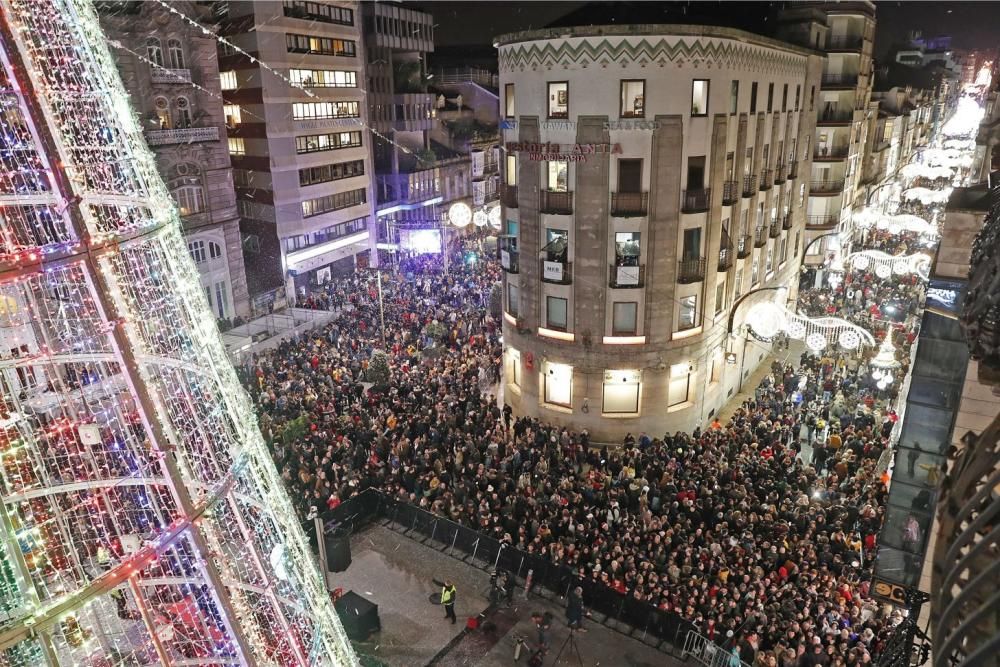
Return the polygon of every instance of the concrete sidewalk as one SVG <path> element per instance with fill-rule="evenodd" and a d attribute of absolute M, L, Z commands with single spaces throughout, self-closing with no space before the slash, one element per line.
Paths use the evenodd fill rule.
<path fill-rule="evenodd" d="M 743 383 L 741 391 L 733 395 L 730 399 L 719 411 L 719 419 L 724 425 L 742 405 L 744 401 L 754 397 L 756 389 L 765 376 L 771 372 L 771 365 L 776 359 L 783 364 L 791 363 L 797 367 L 800 356 L 805 349 L 804 341 L 791 340 L 788 349 L 777 353 L 772 350 L 758 365 L 754 372 L 748 376 Z"/>

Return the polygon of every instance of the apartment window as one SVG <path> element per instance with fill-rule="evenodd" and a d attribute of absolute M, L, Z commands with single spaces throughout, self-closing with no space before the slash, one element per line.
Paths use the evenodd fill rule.
<path fill-rule="evenodd" d="M 744 176 L 750 176 L 752 171 L 753 164 L 754 150 L 754 146 L 748 146 L 746 149 L 744 165 Z"/>
<path fill-rule="evenodd" d="M 787 111 L 788 91 L 788 84 L 783 84 L 782 101 L 782 112 Z"/>
<path fill-rule="evenodd" d="M 302 201 L 301 206 L 303 217 L 310 217 L 331 211 L 338 210 L 366 203 L 366 188 L 358 189 L 335 193 L 327 196 Z"/>
<path fill-rule="evenodd" d="M 568 300 L 560 297 L 546 296 L 546 319 L 548 328 L 563 331 L 567 330 L 568 312 Z"/>
<path fill-rule="evenodd" d="M 795 240 L 793 248 L 794 255 L 797 257 L 799 253 L 800 241 L 800 232 L 796 230 Z"/>
<path fill-rule="evenodd" d="M 305 120 L 351 118 L 360 118 L 359 101 L 339 101 L 334 102 L 296 103 L 292 104 L 293 120 Z"/>
<path fill-rule="evenodd" d="M 640 193 L 642 190 L 642 159 L 624 158 L 618 159 L 618 177 L 617 192 L 622 193 Z"/>
<path fill-rule="evenodd" d="M 751 83 L 750 104 L 750 113 L 756 113 L 757 107 L 758 86 L 758 82 L 755 81 Z"/>
<path fill-rule="evenodd" d="M 622 80 L 620 83 L 620 96 L 621 100 L 620 117 L 625 118 L 644 118 L 644 92 L 645 80 Z"/>
<path fill-rule="evenodd" d="M 507 287 L 507 313 L 516 318 L 519 316 L 519 290 L 518 286 L 508 282 Z"/>
<path fill-rule="evenodd" d="M 220 281 L 215 283 L 215 298 L 216 313 L 220 319 L 227 317 L 228 311 L 228 289 L 225 281 Z"/>
<path fill-rule="evenodd" d="M 768 84 L 767 103 L 766 109 L 769 113 L 773 111 L 773 104 L 774 82 Z"/>
<path fill-rule="evenodd" d="M 721 379 L 721 373 L 724 362 L 722 349 L 721 349 L 712 356 L 710 375 L 710 383 L 713 384 L 718 383 Z"/>
<path fill-rule="evenodd" d="M 315 135 L 309 135 L 296 137 L 296 152 L 300 154 L 358 147 L 362 147 L 362 133 L 358 131 L 352 131 Z"/>
<path fill-rule="evenodd" d="M 689 401 L 691 367 L 688 363 L 672 365 L 670 369 L 670 378 L 668 388 L 668 407 L 674 407 L 685 403 Z"/>
<path fill-rule="evenodd" d="M 553 119 L 563 119 L 568 118 L 568 82 L 548 82 L 548 118 Z"/>
<path fill-rule="evenodd" d="M 316 167 L 300 169 L 299 174 L 300 187 L 364 175 L 364 160 L 353 160 L 353 161 L 330 164 Z"/>
<path fill-rule="evenodd" d="M 568 192 L 568 161 L 557 160 L 559 161 L 548 161 L 546 172 L 546 189 L 555 192 Z"/>
<path fill-rule="evenodd" d="M 610 370 L 605 372 L 603 387 L 603 399 L 602 412 L 606 414 L 635 414 L 639 412 L 640 372 L 633 370 Z"/>
<path fill-rule="evenodd" d="M 639 266 L 641 254 L 641 233 L 637 232 L 617 232 L 615 236 L 616 260 L 616 266 Z"/>
<path fill-rule="evenodd" d="M 157 66 L 163 67 L 164 63 L 161 42 L 155 38 L 151 37 L 146 39 L 146 55 L 148 60 L 149 60 Z"/>
<path fill-rule="evenodd" d="M 356 43 L 351 40 L 316 37 L 306 35 L 286 34 L 286 48 L 288 52 L 293 53 L 350 57 L 356 57 Z"/>
<path fill-rule="evenodd" d="M 805 187 L 806 189 L 805 183 L 800 183 L 799 194 L 799 207 L 804 206 L 805 200 Z"/>
<path fill-rule="evenodd" d="M 686 261 L 691 260 L 697 260 L 701 258 L 701 239 L 702 231 L 701 227 L 683 229 L 682 259 Z"/>
<path fill-rule="evenodd" d="M 290 69 L 289 78 L 292 83 L 306 87 L 339 88 L 357 88 L 357 73 L 353 71 L 336 70 Z"/>
<path fill-rule="evenodd" d="M 815 85 L 812 85 L 810 91 L 810 98 L 809 109 L 810 111 L 814 110 L 815 96 Z"/>
<path fill-rule="evenodd" d="M 691 104 L 691 116 L 705 116 L 708 114 L 709 100 L 709 80 L 701 79 L 695 79 L 692 81 Z"/>
<path fill-rule="evenodd" d="M 203 190 L 201 186 L 194 185 L 190 186 L 184 186 L 171 191 L 182 217 L 202 212 L 205 208 Z"/>
<path fill-rule="evenodd" d="M 177 122 L 175 127 L 180 128 L 191 128 L 192 120 L 190 105 L 188 99 L 182 96 L 175 99 L 175 101 Z"/>
<path fill-rule="evenodd" d="M 209 258 L 213 260 L 220 258 L 222 255 L 222 250 L 220 245 L 213 241 L 208 242 L 209 252 Z"/>
<path fill-rule="evenodd" d="M 241 110 L 239 105 L 233 104 L 225 104 L 223 107 L 226 126 L 230 128 L 235 128 L 241 125 Z"/>
<path fill-rule="evenodd" d="M 801 84 L 797 84 L 795 91 L 795 105 L 794 110 L 799 111 L 800 106 Z"/>
<path fill-rule="evenodd" d="M 788 241 L 787 234 L 783 233 L 780 239 L 780 263 L 782 264 L 787 261 L 788 249 Z"/>
<path fill-rule="evenodd" d="M 236 71 L 228 71 L 220 72 L 220 85 L 222 90 L 235 90 L 238 86 Z"/>
<path fill-rule="evenodd" d="M 572 390 L 573 370 L 572 366 L 548 362 L 544 363 L 544 402 L 565 407 L 570 407 L 572 403 Z"/>
<path fill-rule="evenodd" d="M 765 271 L 768 275 L 772 272 L 773 268 L 774 248 L 772 243 L 768 243 L 766 250 L 766 258 Z"/>
<path fill-rule="evenodd" d="M 180 41 L 175 39 L 171 39 L 167 41 L 170 67 L 174 69 L 182 69 L 185 67 L 185 63 L 182 45 Z"/>
<path fill-rule="evenodd" d="M 507 155 L 506 157 L 505 170 L 506 184 L 510 186 L 517 186 L 517 161 L 515 155 Z"/>
<path fill-rule="evenodd" d="M 505 352 L 505 363 L 504 374 L 508 384 L 517 387 L 521 387 L 521 359 L 520 352 L 513 348 L 508 347 Z"/>
<path fill-rule="evenodd" d="M 695 327 L 697 323 L 697 296 L 690 296 L 682 297 L 679 301 L 678 331 L 683 331 Z"/>
<path fill-rule="evenodd" d="M 158 120 L 158 125 L 159 129 L 171 129 L 173 124 L 169 108 L 169 103 L 167 99 L 163 97 L 157 97 L 154 101 L 155 112 Z"/>
<path fill-rule="evenodd" d="M 739 80 L 731 80 L 730 99 L 730 114 L 734 115 L 738 113 L 739 83 Z"/>
<path fill-rule="evenodd" d="M 725 288 L 726 288 L 725 279 L 723 278 L 718 281 L 716 288 L 715 303 L 715 314 L 718 315 L 722 312 L 725 307 L 725 297 L 726 293 Z"/>
<path fill-rule="evenodd" d="M 205 242 L 202 240 L 196 240 L 188 243 L 188 248 L 190 256 L 196 264 L 203 264 L 206 260 Z"/>
<path fill-rule="evenodd" d="M 304 19 L 349 26 L 354 26 L 354 13 L 352 9 L 303 0 L 283 0 L 283 14 L 288 17 Z"/>
<path fill-rule="evenodd" d="M 228 146 L 230 155 L 235 156 L 241 156 L 246 154 L 245 143 L 243 138 L 231 137 L 228 140 Z"/>
<path fill-rule="evenodd" d="M 504 98 L 505 118 L 514 118 L 516 114 L 515 97 L 515 92 L 514 84 L 510 83 L 505 84 L 504 93 Z"/>
<path fill-rule="evenodd" d="M 807 246 L 806 255 L 809 256 L 815 256 L 820 255 L 824 252 L 823 247 L 825 243 L 825 240 L 819 239 Z"/>
<path fill-rule="evenodd" d="M 755 250 L 752 255 L 751 272 L 751 286 L 754 286 L 758 284 L 759 280 L 760 253 Z"/>
<path fill-rule="evenodd" d="M 733 297 L 734 303 L 742 294 L 742 287 L 744 271 L 742 266 L 736 270 L 734 280 L 734 286 Z"/>
<path fill-rule="evenodd" d="M 612 333 L 617 336 L 628 335 L 635 335 L 637 331 L 637 314 L 638 302 L 615 302 L 613 305 L 613 312 Z"/>
<path fill-rule="evenodd" d="M 292 251 L 321 244 L 368 230 L 368 217 L 361 217 L 352 220 L 328 226 L 314 232 L 285 238 L 286 251 Z"/>

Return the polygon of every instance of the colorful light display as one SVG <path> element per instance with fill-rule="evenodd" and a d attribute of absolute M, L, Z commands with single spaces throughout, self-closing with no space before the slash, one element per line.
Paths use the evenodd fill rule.
<path fill-rule="evenodd" d="M 358 662 L 335 614 L 306 540 L 256 425 L 254 414 L 226 355 L 180 231 L 179 218 L 138 127 L 89 0 L 1 0 L 0 5 L 0 447 L 0 516 L 4 538 L 0 551 L 0 666 L 190 664 L 231 665 L 352 665 Z"/>

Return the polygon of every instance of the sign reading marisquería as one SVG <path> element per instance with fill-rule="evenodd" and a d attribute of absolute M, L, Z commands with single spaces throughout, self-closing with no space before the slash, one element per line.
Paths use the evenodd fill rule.
<path fill-rule="evenodd" d="M 586 161 L 590 155 L 603 154 L 619 154 L 623 152 L 619 143 L 575 144 L 535 143 L 521 142 L 507 142 L 506 147 L 507 153 L 518 152 L 527 155 L 527 159 L 531 161 Z"/>

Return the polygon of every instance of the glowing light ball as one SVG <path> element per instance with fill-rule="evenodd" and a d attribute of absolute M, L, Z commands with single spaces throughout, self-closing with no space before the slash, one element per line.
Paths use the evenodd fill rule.
<path fill-rule="evenodd" d="M 493 229 L 500 230 L 502 225 L 502 212 L 500 206 L 494 206 L 487 215 L 488 222 Z"/>
<path fill-rule="evenodd" d="M 864 271 L 868 269 L 871 263 L 868 257 L 862 255 L 858 255 L 851 261 L 855 269 L 860 271 Z"/>
<path fill-rule="evenodd" d="M 455 227 L 463 228 L 472 222 L 472 210 L 467 204 L 460 202 L 456 202 L 450 207 L 448 213 L 448 219 Z"/>
<path fill-rule="evenodd" d="M 861 339 L 860 335 L 855 331 L 848 329 L 841 332 L 838 338 L 838 341 L 841 346 L 846 349 L 851 350 L 857 349 L 860 345 Z"/>
<path fill-rule="evenodd" d="M 896 223 L 890 223 L 887 228 L 889 232 L 894 235 L 898 235 L 902 230 L 902 226 Z"/>
<path fill-rule="evenodd" d="M 486 225 L 488 221 L 487 214 L 481 210 L 477 210 L 473 216 L 473 224 L 478 227 L 482 227 Z"/>
<path fill-rule="evenodd" d="M 875 267 L 875 272 L 876 276 L 882 279 L 885 279 L 891 276 L 892 270 L 890 266 L 886 264 L 880 264 Z"/>
<path fill-rule="evenodd" d="M 910 265 L 908 261 L 903 259 L 898 259 L 892 262 L 891 270 L 898 275 L 904 275 L 910 272 Z"/>
<path fill-rule="evenodd" d="M 806 326 L 802 321 L 794 320 L 787 325 L 786 332 L 789 337 L 793 339 L 800 340 L 804 338 L 806 334 Z"/>
<path fill-rule="evenodd" d="M 783 330 L 786 324 L 786 318 L 781 308 L 773 302 L 763 302 L 754 305 L 747 313 L 747 323 L 757 335 L 763 338 L 771 338 Z"/>
<path fill-rule="evenodd" d="M 806 344 L 809 349 L 815 352 L 819 352 L 823 350 L 827 347 L 827 339 L 823 334 L 816 332 L 815 333 L 809 334 L 806 339 Z"/>
<path fill-rule="evenodd" d="M 888 384 L 884 379 L 877 381 L 877 388 L 881 390 L 885 390 L 888 386 Z"/>

